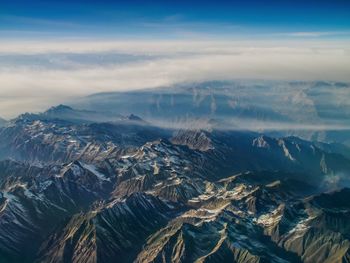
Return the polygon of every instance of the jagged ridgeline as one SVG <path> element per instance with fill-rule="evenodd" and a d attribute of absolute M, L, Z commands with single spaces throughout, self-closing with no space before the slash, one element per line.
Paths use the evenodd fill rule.
<path fill-rule="evenodd" d="M 129 114 L 88 110 L 77 110 L 71 107 L 60 105 L 40 114 L 24 114 L 6 124 L 0 131 L 0 262 L 8 263 L 17 262 L 83 263 L 114 262 L 238 262 L 242 263 L 263 262 L 318 262 L 337 263 L 350 262 L 350 202 L 349 175 L 350 169 L 349 150 L 346 144 L 309 141 L 293 136 L 274 136 L 253 132 L 224 129 L 194 129 L 162 128 L 147 119 Z"/>

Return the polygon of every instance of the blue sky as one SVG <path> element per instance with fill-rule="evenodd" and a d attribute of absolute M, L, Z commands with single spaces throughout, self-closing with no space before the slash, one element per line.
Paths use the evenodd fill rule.
<path fill-rule="evenodd" d="M 0 13 L 0 29 L 3 37 L 35 37 L 39 35 L 43 36 L 92 37 L 127 38 L 137 37 L 146 38 L 181 38 L 201 36 L 246 37 L 280 37 L 273 34 L 286 33 L 305 33 L 298 36 L 305 37 L 341 38 L 348 37 L 348 31 L 350 27 L 350 1 L 344 0 L 335 0 L 331 1 L 317 0 L 299 1 L 280 0 L 212 1 L 113 1 L 103 0 L 99 1 L 85 0 L 58 1 L 30 0 L 1 0 Z"/>

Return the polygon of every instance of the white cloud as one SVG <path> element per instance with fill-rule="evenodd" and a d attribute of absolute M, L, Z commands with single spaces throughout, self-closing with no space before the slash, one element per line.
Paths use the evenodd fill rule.
<path fill-rule="evenodd" d="M 54 57 L 56 53 L 84 54 L 89 53 L 118 53 L 138 55 L 158 55 L 151 59 L 118 63 L 83 65 L 79 64 L 73 68 L 52 69 L 27 65 L 14 64 L 6 67 L 0 67 L 0 115 L 7 117 L 12 117 L 24 111 L 35 111 L 42 110 L 53 104 L 64 102 L 82 96 L 97 92 L 138 89 L 169 85 L 180 82 L 219 79 L 253 79 L 326 80 L 350 81 L 350 55 L 348 42 L 292 42 L 276 41 L 272 42 L 264 41 L 251 42 L 243 41 L 99 41 L 23 42 L 5 41 L 0 44 L 0 54 L 5 55 L 20 55 L 35 54 L 39 56 L 49 54 Z"/>

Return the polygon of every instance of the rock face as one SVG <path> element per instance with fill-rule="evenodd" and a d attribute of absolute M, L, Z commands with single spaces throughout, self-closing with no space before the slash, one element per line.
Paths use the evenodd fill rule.
<path fill-rule="evenodd" d="M 92 211 L 75 216 L 67 225 L 63 231 L 53 236 L 42 248 L 43 256 L 40 260 L 42 262 L 94 262 L 98 261 L 107 262 L 115 262 L 116 258 L 123 262 L 129 261 L 133 258 L 131 256 L 141 249 L 142 242 L 147 236 L 161 228 L 164 225 L 181 210 L 170 204 L 165 202 L 154 196 L 141 193 L 136 193 L 122 200 L 114 200 L 107 204 Z"/>
<path fill-rule="evenodd" d="M 193 130 L 187 131 L 183 130 L 179 131 L 173 136 L 171 141 L 175 144 L 184 145 L 188 146 L 190 149 L 194 149 L 202 151 L 207 151 L 213 149 L 214 149 L 214 147 L 211 140 L 206 134 L 204 131 L 197 131 Z"/>
<path fill-rule="evenodd" d="M 60 106 L 40 115 L 24 115 L 0 129 L 0 262 L 13 262 L 180 262 L 350 262 L 350 242 L 350 189 L 341 187 L 349 182 L 350 161 L 331 146 L 323 144 L 319 147 L 315 144 L 295 137 L 275 138 L 255 133 L 209 130 L 168 130 L 153 127 L 133 116 L 127 117 L 118 122 L 96 123 L 69 120 L 62 114 L 73 110 L 64 106 Z M 52 116 L 59 113 L 55 118 L 43 118 L 44 114 Z"/>

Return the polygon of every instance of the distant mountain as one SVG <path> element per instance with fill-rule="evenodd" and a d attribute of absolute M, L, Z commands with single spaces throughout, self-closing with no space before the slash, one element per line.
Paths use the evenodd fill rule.
<path fill-rule="evenodd" d="M 195 120 L 215 120 L 215 128 L 238 130 L 248 130 L 262 132 L 275 136 L 297 136 L 305 139 L 350 144 L 350 108 L 348 102 L 350 101 L 349 84 L 334 82 L 288 82 L 216 81 L 186 84 L 162 88 L 128 92 L 102 93 L 89 96 L 75 102 L 74 107 L 93 110 L 106 110 L 126 115 L 133 113 L 148 121 L 164 127 L 173 127 L 183 125 L 188 126 Z M 197 128 L 203 128 L 200 123 L 196 122 Z"/>
<path fill-rule="evenodd" d="M 328 152 L 338 153 L 344 156 L 349 159 L 350 159 L 350 147 L 343 144 L 337 143 L 329 143 L 315 142 L 315 145 L 321 149 Z"/>
<path fill-rule="evenodd" d="M 56 120 L 54 119 L 68 121 L 74 123 L 80 124 L 85 123 L 90 123 L 113 122 L 117 122 L 121 121 L 125 124 L 125 121 L 136 122 L 142 123 L 143 121 L 141 118 L 133 114 L 131 114 L 124 116 L 115 113 L 104 111 L 100 111 L 80 110 L 64 105 L 60 105 L 52 107 L 43 113 L 35 114 L 27 113 L 19 116 L 13 121 L 20 120 Z"/>

